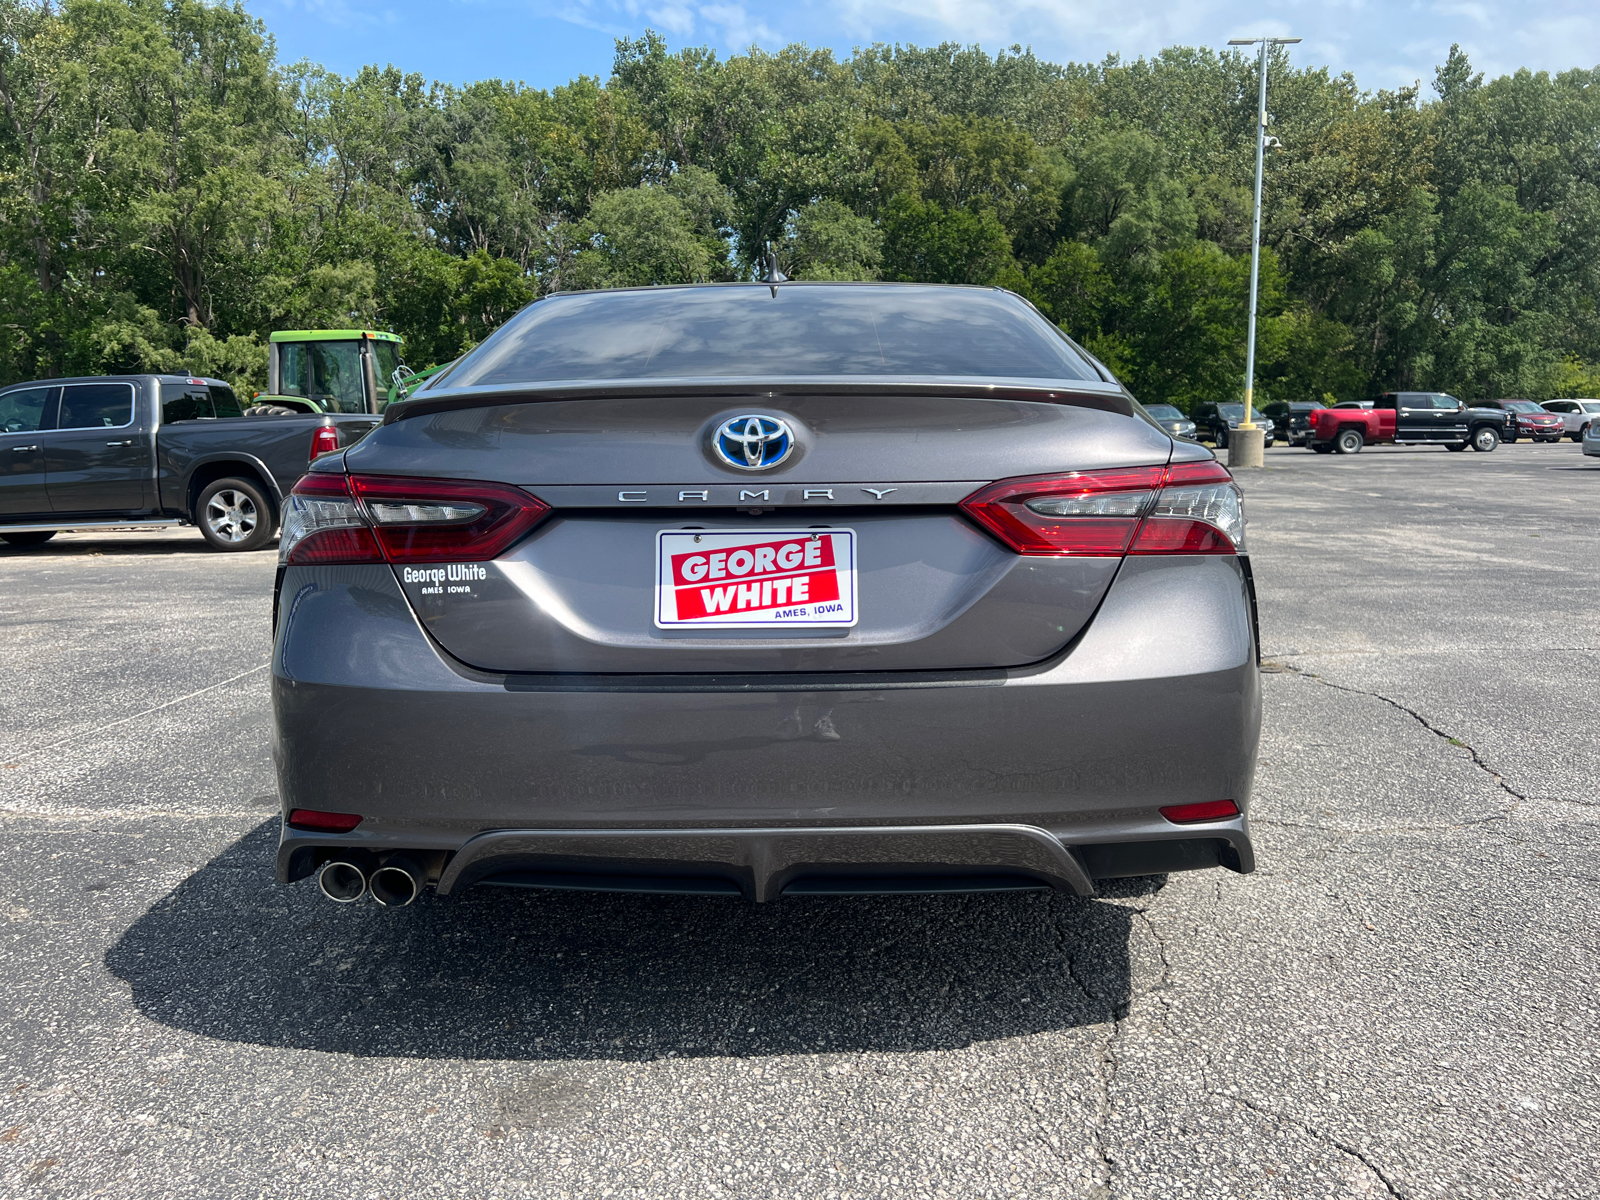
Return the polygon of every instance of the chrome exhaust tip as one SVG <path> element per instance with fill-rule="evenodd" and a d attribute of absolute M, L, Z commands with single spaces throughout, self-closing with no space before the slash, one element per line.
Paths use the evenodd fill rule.
<path fill-rule="evenodd" d="M 387 907 L 403 907 L 413 902 L 421 892 L 426 882 L 426 874 L 421 864 L 413 856 L 403 853 L 387 855 L 377 870 L 372 872 L 367 882 L 374 900 Z"/>
<path fill-rule="evenodd" d="M 318 875 L 318 885 L 323 895 L 334 902 L 348 904 L 360 900 L 368 891 L 368 879 L 366 873 L 359 865 L 348 861 L 334 860 L 324 864 Z"/>

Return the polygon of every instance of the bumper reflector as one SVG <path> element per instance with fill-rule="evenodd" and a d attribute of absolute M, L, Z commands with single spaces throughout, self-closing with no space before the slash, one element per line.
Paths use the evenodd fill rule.
<path fill-rule="evenodd" d="M 1182 824 L 1225 819 L 1237 816 L 1239 811 L 1234 801 L 1229 799 L 1163 807 L 1159 810 L 1162 816 L 1173 823 Z"/>
<path fill-rule="evenodd" d="M 330 833 L 343 833 L 351 831 L 361 823 L 363 817 L 356 814 L 337 813 L 302 809 L 295 809 L 290 812 L 287 823 L 293 828 L 310 831 Z"/>

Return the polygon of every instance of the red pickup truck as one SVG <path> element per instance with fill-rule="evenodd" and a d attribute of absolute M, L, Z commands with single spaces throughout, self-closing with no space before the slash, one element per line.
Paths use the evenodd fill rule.
<path fill-rule="evenodd" d="M 1368 400 L 1344 402 L 1312 412 L 1308 447 L 1316 452 L 1354 454 L 1370 443 L 1439 444 L 1457 452 L 1470 447 L 1483 453 L 1495 449 L 1504 438 L 1508 414 L 1502 410 L 1470 407 L 1449 394 L 1422 392 L 1386 393 Z"/>

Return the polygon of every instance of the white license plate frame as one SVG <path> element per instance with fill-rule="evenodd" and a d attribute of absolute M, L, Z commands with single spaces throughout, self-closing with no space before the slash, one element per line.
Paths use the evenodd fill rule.
<path fill-rule="evenodd" d="M 829 527 L 824 529 L 724 530 L 659 530 L 655 542 L 655 627 L 665 630 L 702 629 L 762 629 L 780 636 L 783 629 L 846 629 L 855 626 L 859 617 L 856 559 L 858 539 L 854 528 Z"/>

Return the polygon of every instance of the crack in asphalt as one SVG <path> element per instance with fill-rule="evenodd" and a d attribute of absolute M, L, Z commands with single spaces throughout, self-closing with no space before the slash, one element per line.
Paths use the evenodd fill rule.
<path fill-rule="evenodd" d="M 1114 1046 L 1121 1036 L 1125 1016 L 1118 1016 L 1111 1023 L 1110 1028 L 1097 1049 L 1095 1067 L 1098 1090 L 1091 1136 L 1091 1152 L 1094 1157 L 1094 1175 L 1097 1184 L 1109 1195 L 1116 1164 L 1106 1147 L 1105 1134 L 1113 1108 L 1112 1089 L 1119 1067 Z"/>
<path fill-rule="evenodd" d="M 1092 991 L 1078 972 L 1075 960 L 1068 950 L 1066 933 L 1057 919 L 1055 926 L 1058 947 L 1072 983 L 1092 1006 L 1103 1008 L 1108 1029 L 1095 1048 L 1094 1067 L 1096 1094 L 1088 1147 L 1095 1189 L 1097 1197 L 1110 1197 L 1111 1179 L 1117 1167 L 1105 1144 L 1105 1131 L 1113 1108 L 1112 1087 L 1118 1070 L 1114 1047 L 1122 1032 L 1122 1026 L 1131 1008 L 1131 997 L 1119 1006 L 1114 1006 Z"/>
<path fill-rule="evenodd" d="M 1303 679 L 1314 681 L 1331 689 L 1375 699 L 1410 717 L 1425 729 L 1454 747 L 1466 750 L 1473 764 L 1492 779 L 1496 786 L 1520 804 L 1528 801 L 1528 796 L 1512 788 L 1501 774 L 1488 764 L 1474 747 L 1435 725 L 1419 712 L 1383 694 L 1330 681 L 1295 664 L 1278 660 L 1285 671 Z"/>
<path fill-rule="evenodd" d="M 1096 1047 L 1094 1065 L 1097 1090 L 1089 1147 L 1098 1195 L 1109 1197 L 1117 1164 L 1106 1143 L 1106 1132 L 1114 1107 L 1113 1090 L 1120 1066 L 1117 1050 L 1137 997 L 1132 994 L 1121 1004 L 1113 1006 L 1092 992 L 1078 974 L 1074 960 L 1065 950 L 1064 935 L 1057 924 L 1058 938 L 1069 975 L 1080 992 L 1093 1003 L 1104 1006 L 1109 1027 Z M 1169 1037 L 1174 1037 L 1169 1020 L 1170 1005 L 1162 995 L 1172 984 L 1172 967 L 1166 943 L 1149 915 L 1155 905 L 1131 909 L 1133 917 L 1147 929 L 1155 943 L 1161 964 L 1161 974 L 1157 983 L 1141 991 L 1161 1004 L 1160 1025 Z"/>
<path fill-rule="evenodd" d="M 1162 968 L 1161 976 L 1156 985 L 1146 990 L 1147 994 L 1161 1005 L 1160 1025 L 1169 1038 L 1176 1037 L 1169 1022 L 1171 1006 L 1165 994 L 1172 987 L 1172 969 L 1165 940 L 1149 916 L 1150 908 L 1135 909 L 1135 916 L 1149 932 L 1156 945 Z"/>
<path fill-rule="evenodd" d="M 13 762 L 19 762 L 45 752 L 57 749 L 70 743 L 88 737 L 101 734 L 108 730 L 195 698 L 268 669 L 270 662 L 260 664 L 240 673 L 189 693 L 141 710 L 123 718 L 96 724 L 92 727 L 50 743 L 36 746 L 13 756 Z"/>
<path fill-rule="evenodd" d="M 1339 1140 L 1307 1121 L 1279 1112 L 1239 1095 L 1233 1095 L 1223 1092 L 1212 1092 L 1214 1096 L 1240 1105 L 1260 1115 L 1300 1128 L 1317 1140 L 1339 1151 L 1361 1163 L 1371 1174 L 1381 1182 L 1389 1194 L 1397 1200 L 1405 1200 L 1406 1193 L 1401 1190 L 1375 1162 L 1359 1149 Z"/>

